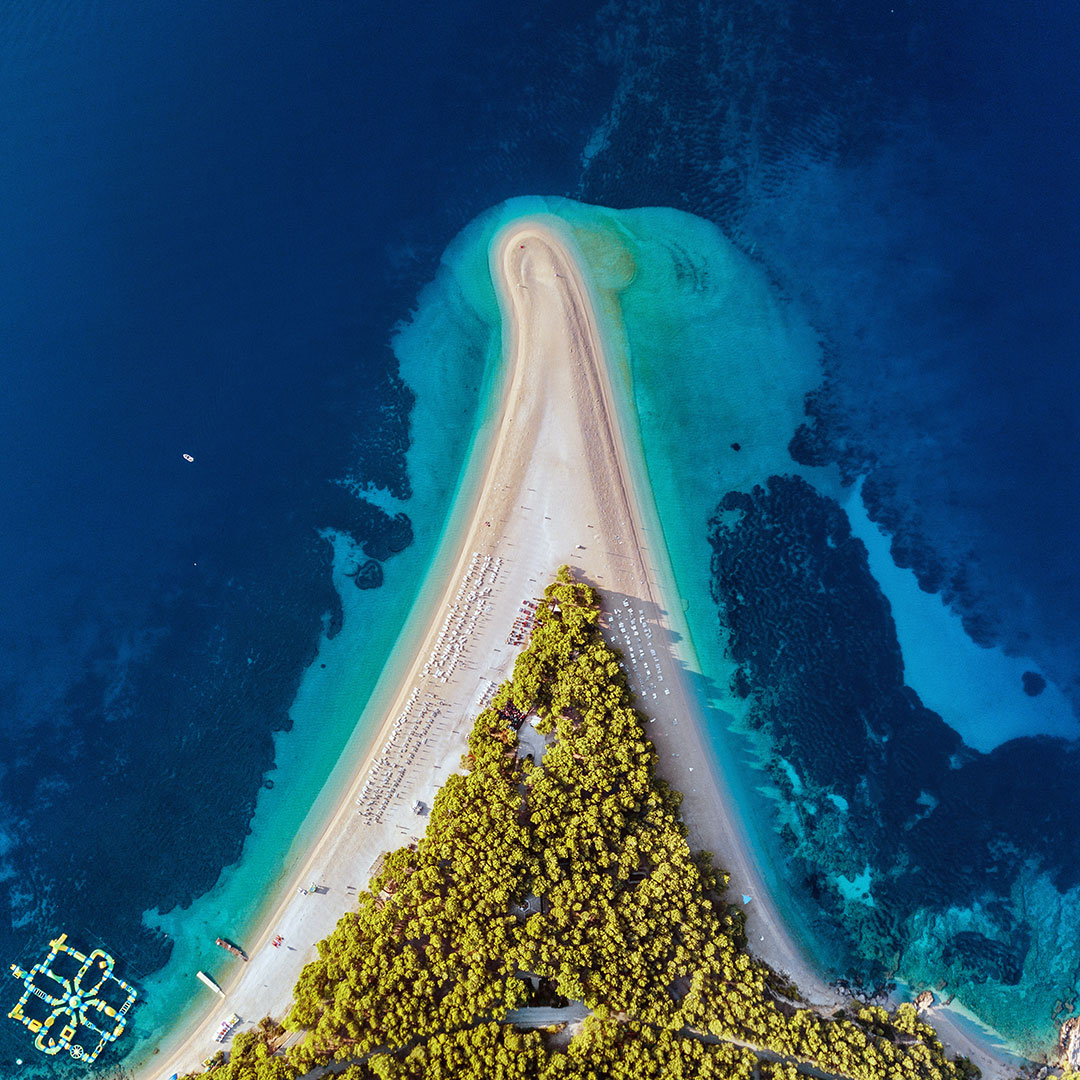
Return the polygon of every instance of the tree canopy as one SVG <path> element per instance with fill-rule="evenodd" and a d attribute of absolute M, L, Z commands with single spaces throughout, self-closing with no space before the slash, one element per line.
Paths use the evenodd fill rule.
<path fill-rule="evenodd" d="M 656 774 L 657 759 L 616 653 L 601 636 L 599 595 L 564 567 L 545 591 L 530 642 L 470 733 L 463 773 L 451 776 L 434 800 L 425 834 L 418 844 L 392 852 L 300 976 L 285 1027 L 305 1034 L 288 1052 L 273 1052 L 281 1031 L 270 1023 L 235 1038 L 228 1059 L 211 1065 L 213 1080 L 290 1080 L 321 1064 L 348 1061 L 346 1080 L 427 1080 L 499 1077 L 508 1080 L 636 1080 L 651 1077 L 791 1080 L 797 1073 L 864 1079 L 958 1080 L 975 1071 L 966 1061 L 949 1062 L 932 1030 L 905 1004 L 891 1014 L 875 1006 L 827 1020 L 799 1002 L 793 987 L 746 952 L 742 913 L 725 898 L 726 878 L 706 853 L 692 851 L 679 813 L 680 795 Z M 591 1015 L 568 1040 L 510 1022 L 522 1006 L 582 1002 Z M 521 760 L 517 732 L 524 721 L 549 732 L 541 761 Z"/>

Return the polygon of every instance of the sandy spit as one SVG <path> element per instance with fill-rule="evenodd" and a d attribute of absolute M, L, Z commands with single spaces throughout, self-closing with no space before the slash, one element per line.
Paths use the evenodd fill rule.
<path fill-rule="evenodd" d="M 607 639 L 621 650 L 660 758 L 660 773 L 685 794 L 683 810 L 693 846 L 710 850 L 731 874 L 731 895 L 750 894 L 747 929 L 753 953 L 794 979 L 806 997 L 827 1009 L 842 1001 L 805 960 L 767 893 L 733 797 L 705 747 L 700 710 L 690 682 L 698 661 L 679 652 L 688 638 L 650 490 L 636 490 L 626 454 L 637 451 L 636 432 L 624 433 L 597 320 L 570 238 L 555 219 L 531 218 L 506 226 L 491 247 L 491 266 L 504 314 L 504 347 L 509 365 L 496 433 L 482 459 L 469 464 L 484 473 L 452 572 L 439 591 L 428 586 L 429 621 L 420 646 L 368 753 L 356 763 L 354 781 L 248 950 L 251 961 L 237 964 L 219 1000 L 189 1028 L 169 1033 L 136 1073 L 137 1080 L 159 1080 L 194 1070 L 223 1045 L 213 1038 L 226 1017 L 238 1013 L 243 1031 L 265 1016 L 283 1017 L 300 970 L 364 887 L 379 856 L 421 835 L 434 794 L 449 773 L 458 768 L 468 731 L 486 693 L 508 676 L 521 645 L 511 630 L 560 565 L 567 563 L 601 592 L 608 612 Z M 987 1076 L 1005 1075 L 1004 1061 L 935 1015 L 948 1046 L 973 1058 Z M 299 892 L 313 882 L 319 891 Z"/>

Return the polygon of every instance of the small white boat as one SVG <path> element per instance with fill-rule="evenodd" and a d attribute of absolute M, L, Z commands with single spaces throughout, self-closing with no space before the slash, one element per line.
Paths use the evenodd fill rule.
<path fill-rule="evenodd" d="M 182 456 L 184 460 L 190 463 L 194 463 L 194 457 L 188 453 L 184 452 Z"/>

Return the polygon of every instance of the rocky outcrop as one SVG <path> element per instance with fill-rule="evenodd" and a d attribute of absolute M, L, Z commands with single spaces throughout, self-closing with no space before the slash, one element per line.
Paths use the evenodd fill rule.
<path fill-rule="evenodd" d="M 1060 1054 L 1060 1065 L 1068 1071 L 1077 1071 L 1080 1067 L 1080 1016 L 1075 1016 L 1066 1020 L 1061 1026 L 1058 1046 Z"/>
<path fill-rule="evenodd" d="M 921 1013 L 928 1009 L 934 1004 L 935 1000 L 933 992 L 929 990 L 923 990 L 914 1000 L 914 1005 L 917 1011 Z"/>

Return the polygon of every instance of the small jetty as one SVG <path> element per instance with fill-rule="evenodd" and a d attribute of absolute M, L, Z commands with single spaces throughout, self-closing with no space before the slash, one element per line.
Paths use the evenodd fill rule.
<path fill-rule="evenodd" d="M 196 974 L 198 979 L 205 985 L 221 997 L 225 998 L 226 994 L 213 978 L 200 969 Z"/>
<path fill-rule="evenodd" d="M 215 944 L 227 951 L 234 956 L 246 962 L 249 959 L 245 951 L 227 939 L 220 937 L 216 937 Z"/>

